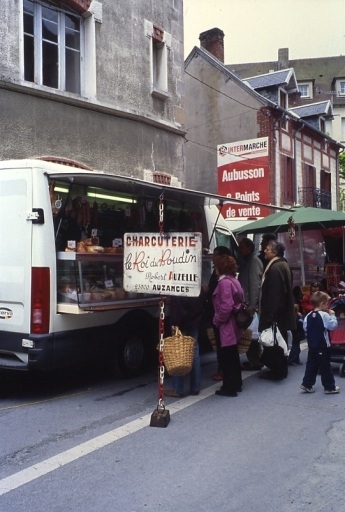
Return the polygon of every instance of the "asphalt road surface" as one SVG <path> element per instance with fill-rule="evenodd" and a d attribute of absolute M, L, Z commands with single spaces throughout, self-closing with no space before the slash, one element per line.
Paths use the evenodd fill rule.
<path fill-rule="evenodd" d="M 216 367 L 214 353 L 202 356 L 203 391 L 200 395 L 178 399 L 165 398 L 171 419 L 166 428 L 150 427 L 150 418 L 157 405 L 157 372 L 132 380 L 116 380 L 76 370 L 40 379 L 21 376 L 17 379 L 1 375 L 0 388 L 0 484 L 0 512 L 75 512 L 297 512 L 344 511 L 345 401 L 345 380 L 338 375 L 338 365 L 333 365 L 336 382 L 341 388 L 340 395 L 325 395 L 319 379 L 314 394 L 304 394 L 299 389 L 306 366 L 292 367 L 285 381 L 273 382 L 260 379 L 257 372 L 244 372 L 243 392 L 236 398 L 216 397 L 213 392 L 220 387 L 210 379 Z M 307 357 L 304 349 L 301 360 Z"/>

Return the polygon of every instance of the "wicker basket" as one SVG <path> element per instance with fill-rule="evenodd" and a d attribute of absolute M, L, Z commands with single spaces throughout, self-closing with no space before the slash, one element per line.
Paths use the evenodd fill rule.
<path fill-rule="evenodd" d="M 249 348 L 250 345 L 252 340 L 252 330 L 250 329 L 246 329 L 242 334 L 238 344 L 238 350 L 239 354 L 241 354 L 246 353 Z"/>
<path fill-rule="evenodd" d="M 191 370 L 193 362 L 195 341 L 193 337 L 189 336 L 183 335 L 177 327 L 175 335 L 164 339 L 164 346 L 163 350 L 164 364 L 169 375 L 174 376 L 182 376 L 188 374 Z"/>

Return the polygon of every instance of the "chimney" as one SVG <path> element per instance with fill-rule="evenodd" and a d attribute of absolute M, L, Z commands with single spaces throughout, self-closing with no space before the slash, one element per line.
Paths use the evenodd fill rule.
<path fill-rule="evenodd" d="M 283 48 L 278 50 L 278 70 L 286 69 L 289 68 L 289 48 Z"/>
<path fill-rule="evenodd" d="M 205 49 L 220 61 L 224 64 L 224 32 L 218 28 L 214 28 L 200 34 L 199 37 L 201 47 Z"/>

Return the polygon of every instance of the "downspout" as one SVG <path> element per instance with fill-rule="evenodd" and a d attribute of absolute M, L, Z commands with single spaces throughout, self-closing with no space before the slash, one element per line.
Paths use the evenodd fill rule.
<path fill-rule="evenodd" d="M 295 194 L 295 199 L 294 203 L 295 205 L 299 203 L 298 198 L 298 193 L 297 172 L 297 134 L 303 130 L 304 126 L 305 126 L 303 122 L 302 121 L 301 126 L 301 127 L 295 130 L 293 134 L 294 146 L 294 174 Z"/>
<path fill-rule="evenodd" d="M 273 122 L 273 137 L 275 145 L 273 155 L 274 160 L 273 163 L 274 170 L 273 174 L 274 178 L 274 204 L 277 204 L 278 199 L 277 198 L 276 174 L 277 154 L 277 149 L 278 139 L 276 136 L 276 131 L 279 124 L 284 118 L 286 116 L 286 112 L 283 112 L 281 116 Z M 278 134 L 279 136 L 279 132 L 278 130 Z"/>
<path fill-rule="evenodd" d="M 341 149 L 338 154 L 337 162 L 336 175 L 336 189 L 340 191 L 340 162 L 339 158 L 342 153 L 344 153 L 345 149 Z M 343 264 L 345 261 L 345 228 L 343 225 L 342 227 L 342 258 Z M 337 199 L 338 204 L 337 205 L 337 210 L 340 210 L 340 208 L 343 208 L 343 203 L 340 202 L 340 194 Z"/>
<path fill-rule="evenodd" d="M 294 174 L 295 196 L 295 200 L 294 202 L 295 206 L 298 198 L 297 172 L 297 134 L 304 128 L 304 124 L 302 121 L 300 128 L 296 129 L 293 134 L 294 152 Z M 304 252 L 304 244 L 302 232 L 300 223 L 298 225 L 298 230 L 299 248 L 301 259 L 301 276 L 302 284 L 305 285 L 305 275 Z"/>
<path fill-rule="evenodd" d="M 339 158 L 341 154 L 345 151 L 344 149 L 341 149 L 338 153 L 337 163 L 336 170 L 336 190 L 339 190 L 340 192 L 340 162 Z M 340 210 L 341 205 L 342 206 L 340 202 L 340 193 L 337 198 L 336 210 Z"/>

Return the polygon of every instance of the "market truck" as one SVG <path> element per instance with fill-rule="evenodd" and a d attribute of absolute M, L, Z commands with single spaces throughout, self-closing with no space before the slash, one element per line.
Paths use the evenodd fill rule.
<path fill-rule="evenodd" d="M 160 296 L 126 291 L 123 282 L 123 238 L 125 233 L 161 232 L 192 232 L 201 233 L 203 252 L 203 283 L 207 282 L 210 273 L 213 248 L 218 244 L 235 248 L 236 243 L 216 205 L 206 196 L 199 192 L 144 181 L 126 176 L 118 176 L 100 171 L 92 171 L 37 159 L 33 160 L 13 160 L 0 162 L 0 369 L 47 371 L 84 362 L 108 362 L 113 370 L 125 376 L 133 376 L 142 372 L 157 359 L 158 327 Z"/>

